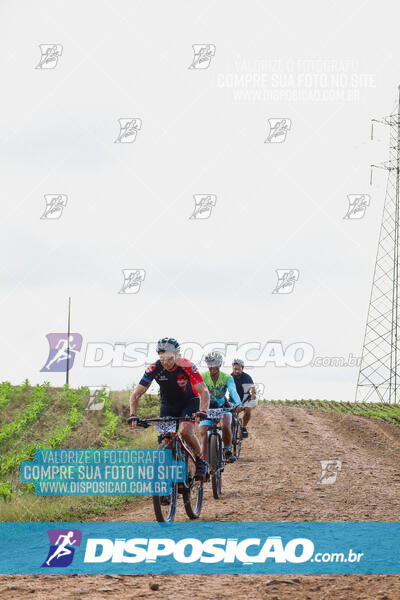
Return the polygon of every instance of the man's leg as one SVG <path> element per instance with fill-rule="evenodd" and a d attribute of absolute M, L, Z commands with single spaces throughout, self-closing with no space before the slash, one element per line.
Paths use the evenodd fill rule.
<path fill-rule="evenodd" d="M 243 426 L 246 427 L 250 420 L 251 416 L 252 408 L 248 407 L 247 406 L 244 410 L 243 421 Z"/>
<path fill-rule="evenodd" d="M 231 421 L 231 414 L 229 413 L 223 415 L 221 420 L 222 422 L 222 437 L 225 447 L 230 447 L 232 443 Z"/>
<path fill-rule="evenodd" d="M 202 454 L 207 461 L 208 459 L 208 425 L 200 425 L 199 428 L 200 433 L 201 445 Z"/>
<path fill-rule="evenodd" d="M 228 413 L 223 415 L 222 420 L 222 437 L 224 444 L 224 448 L 225 460 L 228 462 L 234 462 L 236 459 L 232 452 L 232 442 L 231 419 L 231 415 L 232 414 Z"/>
<path fill-rule="evenodd" d="M 48 566 L 53 559 L 61 554 L 62 548 L 59 546 L 58 546 L 52 556 L 50 556 L 46 563 Z"/>
<path fill-rule="evenodd" d="M 193 423 L 187 422 L 182 422 L 180 425 L 180 432 L 184 440 L 191 448 L 194 452 L 196 457 L 196 468 L 195 479 L 202 481 L 207 477 L 208 466 L 205 458 L 202 454 L 201 447 L 198 439 L 195 433 Z"/>
<path fill-rule="evenodd" d="M 244 406 L 243 422 L 242 437 L 244 438 L 248 438 L 249 434 L 248 435 L 247 425 L 250 420 L 253 407 L 249 406 Z"/>
<path fill-rule="evenodd" d="M 188 444 L 195 454 L 196 456 L 200 456 L 202 454 L 200 444 L 198 439 L 195 433 L 193 423 L 189 422 L 182 422 L 180 425 L 180 432 L 184 441 Z"/>

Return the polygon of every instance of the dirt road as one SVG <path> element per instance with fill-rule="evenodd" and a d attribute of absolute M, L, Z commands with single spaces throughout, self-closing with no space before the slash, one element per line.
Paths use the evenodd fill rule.
<path fill-rule="evenodd" d="M 261 405 L 257 408 L 249 428 L 250 438 L 244 441 L 240 461 L 226 468 L 223 483 L 223 499 L 214 501 L 207 486 L 201 521 L 400 521 L 400 428 L 350 415 L 296 408 Z M 36 598 L 43 600 L 58 598 L 128 598 L 151 597 L 170 600 L 189 594 L 192 599 L 205 598 L 292 599 L 400 599 L 400 576 L 182 576 L 48 576 L 0 576 L 0 598 Z M 154 521 L 151 499 L 142 499 L 136 503 L 117 511 L 98 521 Z M 320 460 L 340 460 L 343 466 L 334 485 L 319 484 L 321 473 Z M 177 512 L 177 520 L 188 520 L 181 507 Z"/>

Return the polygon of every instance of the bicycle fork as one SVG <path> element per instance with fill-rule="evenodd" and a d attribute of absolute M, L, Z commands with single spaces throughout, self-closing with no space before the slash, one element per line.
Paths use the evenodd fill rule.
<path fill-rule="evenodd" d="M 222 438 L 220 432 L 213 429 L 208 431 L 208 458 L 210 475 L 212 475 L 219 471 L 224 472 L 224 466 L 222 446 Z M 215 438 L 216 452 L 211 452 L 211 446 Z"/>

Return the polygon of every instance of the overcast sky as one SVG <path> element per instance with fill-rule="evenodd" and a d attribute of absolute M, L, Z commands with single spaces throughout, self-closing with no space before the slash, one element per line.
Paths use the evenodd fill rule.
<path fill-rule="evenodd" d="M 118 390 L 139 379 L 144 368 L 84 366 L 87 345 L 96 342 L 152 343 L 165 335 L 204 346 L 213 342 L 265 344 L 276 339 L 285 347 L 300 341 L 313 346 L 316 356 L 360 356 L 386 184 L 386 172 L 376 171 L 370 188 L 370 164 L 388 159 L 388 130 L 377 126 L 375 140 L 370 142 L 370 120 L 389 114 L 396 99 L 399 76 L 397 2 L 348 1 L 265 2 L 191 1 L 39 1 L 34 3 L 2 1 L 0 29 L 2 87 L 1 136 L 2 235 L 1 247 L 2 379 L 18 384 L 26 378 L 62 385 L 64 373 L 41 373 L 49 351 L 46 333 L 66 331 L 67 299 L 72 296 L 72 331 L 81 333 L 84 342 L 69 376 L 73 385 L 107 385 Z M 266 397 L 353 400 L 358 367 L 279 367 L 271 365 L 248 369 L 256 382 L 264 383 Z M 344 219 L 348 206 L 347 194 L 369 194 L 372 198 L 363 219 Z M 145 278 L 137 294 L 119 294 L 123 282 L 122 269 L 145 269 Z M 299 277 L 291 294 L 272 294 L 277 282 L 276 269 L 298 269 Z M 46 194 L 66 194 L 68 201 L 59 219 L 42 219 Z M 195 193 L 217 196 L 209 219 L 191 219 Z M 282 143 L 264 143 L 269 133 L 268 119 L 290 119 L 291 127 Z M 142 119 L 134 143 L 116 143 L 121 118 Z M 213 44 L 216 50 L 207 68 L 191 68 L 194 44 Z M 36 68 L 41 58 L 40 44 L 59 44 L 63 49 L 54 68 Z"/>

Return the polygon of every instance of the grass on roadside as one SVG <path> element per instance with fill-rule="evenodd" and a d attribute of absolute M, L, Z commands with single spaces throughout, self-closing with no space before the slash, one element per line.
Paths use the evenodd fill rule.
<path fill-rule="evenodd" d="M 21 487 L 17 493 L 13 494 L 11 502 L 0 501 L 0 521 L 44 522 L 63 521 L 82 521 L 91 517 L 102 515 L 129 502 L 133 502 L 140 497 L 132 496 L 94 496 L 90 497 L 76 496 L 36 496 L 31 484 L 21 484 Z M 147 430 L 134 432 L 128 435 L 121 435 L 116 441 L 114 448 L 120 447 L 125 448 L 155 448 L 157 443 L 156 429 L 152 428 Z"/>
<path fill-rule="evenodd" d="M 33 484 L 22 484 L 19 479 L 19 468 L 0 477 L 0 521 L 63 521 L 84 520 L 93 516 L 102 515 L 126 503 L 135 501 L 138 497 L 133 496 L 57 497 L 35 496 Z M 155 448 L 157 443 L 157 436 L 154 428 L 132 431 L 125 420 L 129 414 L 129 392 L 111 392 L 111 398 L 106 404 L 103 410 L 84 410 L 90 397 L 81 394 L 80 407 L 81 415 L 75 427 L 68 431 L 68 435 L 61 445 L 65 448 Z M 22 432 L 9 444 L 5 439 L 2 451 L 9 456 L 22 450 L 29 444 L 41 443 L 66 426 L 70 407 L 62 388 L 50 390 L 52 399 L 43 415 Z M 5 422 L 11 422 L 24 407 L 31 389 L 26 386 L 12 386 L 13 401 L 3 408 L 9 416 Z M 159 412 L 159 396 L 146 395 L 142 399 L 139 414 L 142 417 L 158 416 Z"/>

